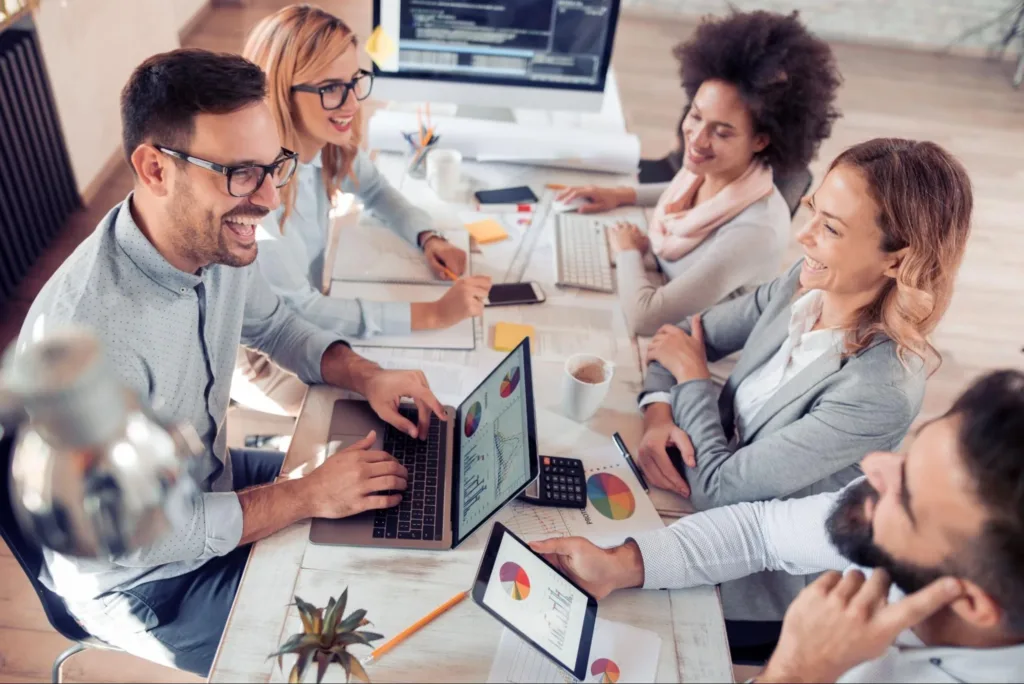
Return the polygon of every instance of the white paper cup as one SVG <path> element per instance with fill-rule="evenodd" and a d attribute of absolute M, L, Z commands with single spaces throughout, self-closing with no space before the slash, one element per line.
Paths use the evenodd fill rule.
<path fill-rule="evenodd" d="M 428 184 L 442 200 L 451 201 L 457 198 L 461 188 L 461 171 L 462 155 L 459 151 L 452 149 L 436 149 L 428 152 L 426 160 L 426 176 Z"/>
<path fill-rule="evenodd" d="M 614 372 L 613 364 L 596 355 L 582 353 L 573 355 L 567 359 L 564 369 L 562 406 L 565 414 L 572 419 L 579 422 L 585 422 L 595 414 L 607 395 Z M 585 382 L 575 378 L 574 373 L 581 368 L 591 364 L 600 367 L 603 373 L 603 380 L 597 383 Z"/>

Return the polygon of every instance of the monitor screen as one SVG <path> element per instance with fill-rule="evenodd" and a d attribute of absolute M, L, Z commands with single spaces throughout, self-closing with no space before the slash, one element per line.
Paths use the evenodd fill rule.
<path fill-rule="evenodd" d="M 528 341 L 524 341 L 499 364 L 477 389 L 473 391 L 461 405 L 458 414 L 460 424 L 456 426 L 459 448 L 457 452 L 453 530 L 456 543 L 462 541 L 504 504 L 529 484 L 535 472 L 535 443 Z"/>
<path fill-rule="evenodd" d="M 375 70 L 379 73 L 409 78 L 594 91 L 604 91 L 620 0 L 376 0 L 374 21 L 397 45 L 397 55 Z"/>

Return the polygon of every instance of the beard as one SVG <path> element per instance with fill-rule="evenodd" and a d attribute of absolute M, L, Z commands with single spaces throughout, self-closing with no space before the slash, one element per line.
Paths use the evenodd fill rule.
<path fill-rule="evenodd" d="M 880 568 L 887 572 L 895 585 L 905 594 L 914 593 L 947 574 L 939 568 L 931 568 L 897 560 L 887 551 L 874 543 L 872 523 L 865 518 L 865 503 L 870 500 L 876 505 L 880 496 L 865 478 L 858 484 L 844 491 L 828 518 L 826 526 L 831 540 L 841 554 L 855 564 L 867 568 Z"/>
<path fill-rule="evenodd" d="M 220 264 L 232 267 L 244 267 L 252 263 L 257 255 L 257 248 L 255 244 L 247 248 L 236 245 L 222 223 L 230 217 L 250 217 L 257 223 L 269 213 L 268 209 L 251 204 L 246 200 L 239 206 L 224 214 L 218 216 L 211 210 L 202 208 L 197 200 L 187 176 L 182 175 L 175 181 L 174 194 L 169 210 L 171 221 L 178 227 L 174 248 L 194 262 L 209 264 Z"/>

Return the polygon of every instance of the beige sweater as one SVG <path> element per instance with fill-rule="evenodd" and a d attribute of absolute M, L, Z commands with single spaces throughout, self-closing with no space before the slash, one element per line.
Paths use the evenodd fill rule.
<path fill-rule="evenodd" d="M 698 313 L 738 291 L 764 283 L 778 276 L 788 242 L 791 222 L 788 208 L 780 192 L 776 189 L 769 196 L 755 203 L 717 230 L 691 252 L 674 262 L 658 261 L 669 281 L 659 287 L 651 283 L 645 271 L 642 254 L 637 251 L 621 252 L 616 257 L 617 292 L 631 331 L 638 335 L 653 335 L 661 325 L 678 323 L 693 314 Z M 641 185 L 637 190 L 637 205 L 654 206 L 667 184 Z"/>

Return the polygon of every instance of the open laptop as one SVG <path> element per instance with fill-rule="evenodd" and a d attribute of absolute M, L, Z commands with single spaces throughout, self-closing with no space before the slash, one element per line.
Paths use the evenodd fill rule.
<path fill-rule="evenodd" d="M 313 519 L 309 541 L 317 544 L 429 549 L 453 549 L 506 504 L 521 493 L 537 476 L 539 471 L 529 338 L 516 347 L 457 408 L 445 407 L 449 419 L 445 423 L 432 416 L 428 440 L 418 441 L 382 422 L 365 401 L 345 400 L 336 401 L 328 440 L 340 442 L 342 447 L 360 440 L 373 428 L 379 436 L 374 448 L 391 454 L 408 468 L 408 486 L 398 507 L 368 512 L 339 520 Z M 410 406 L 408 416 L 415 422 L 415 408 Z"/>

